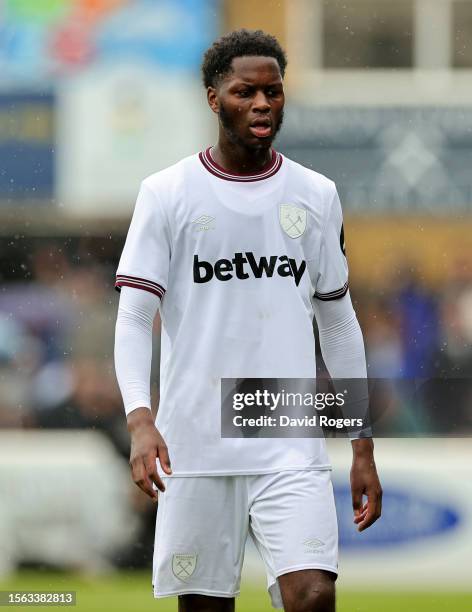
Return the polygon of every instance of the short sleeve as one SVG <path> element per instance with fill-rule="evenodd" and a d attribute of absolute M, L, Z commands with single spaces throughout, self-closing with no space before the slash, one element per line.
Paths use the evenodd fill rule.
<path fill-rule="evenodd" d="M 164 295 L 167 285 L 170 256 L 170 245 L 169 230 L 161 202 L 151 188 L 142 182 L 133 215 L 117 270 L 116 275 L 115 290 L 120 291 L 122 286 L 140 288 L 156 295 L 161 299 Z"/>
<path fill-rule="evenodd" d="M 340 200 L 336 190 L 327 213 L 327 217 L 321 238 L 320 258 L 319 265 L 319 272 L 314 297 L 324 301 L 332 300 L 341 298 L 348 292 L 348 267 L 345 250 L 343 221 Z"/>

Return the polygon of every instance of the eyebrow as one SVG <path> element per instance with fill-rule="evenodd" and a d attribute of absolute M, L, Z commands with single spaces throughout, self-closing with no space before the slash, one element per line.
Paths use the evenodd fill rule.
<path fill-rule="evenodd" d="M 240 81 L 238 77 L 233 77 L 238 80 L 232 85 L 230 86 L 244 86 L 251 87 L 255 86 L 255 83 L 243 80 L 242 78 Z M 267 84 L 266 87 L 272 87 L 279 86 L 283 84 L 282 80 L 278 80 Z"/>

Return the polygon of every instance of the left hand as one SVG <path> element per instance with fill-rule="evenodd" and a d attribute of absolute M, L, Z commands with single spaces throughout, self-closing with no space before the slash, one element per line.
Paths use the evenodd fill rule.
<path fill-rule="evenodd" d="M 354 523 L 357 524 L 358 531 L 361 532 L 369 527 L 381 516 L 382 498 L 382 490 L 376 468 L 373 452 L 373 444 L 372 439 L 367 438 L 352 441 L 353 451 L 353 459 L 350 476 L 353 509 L 354 511 Z M 367 498 L 367 502 L 364 503 L 363 498 L 364 494 Z"/>

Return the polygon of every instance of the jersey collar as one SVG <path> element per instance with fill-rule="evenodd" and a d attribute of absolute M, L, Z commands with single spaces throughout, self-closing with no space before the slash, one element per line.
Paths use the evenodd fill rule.
<path fill-rule="evenodd" d="M 219 178 L 226 180 L 240 182 L 250 182 L 264 180 L 274 175 L 281 167 L 283 159 L 282 155 L 273 149 L 271 158 L 267 164 L 258 173 L 231 173 L 215 162 L 211 154 L 211 147 L 208 147 L 206 150 L 199 153 L 200 160 L 205 168 L 211 173 Z"/>

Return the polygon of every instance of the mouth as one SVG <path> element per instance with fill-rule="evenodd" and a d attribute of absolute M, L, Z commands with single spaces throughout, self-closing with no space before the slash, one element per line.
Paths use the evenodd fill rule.
<path fill-rule="evenodd" d="M 254 121 L 250 124 L 249 129 L 252 134 L 258 138 L 265 138 L 269 137 L 272 133 L 272 127 L 270 119 L 262 119 L 262 118 Z"/>

